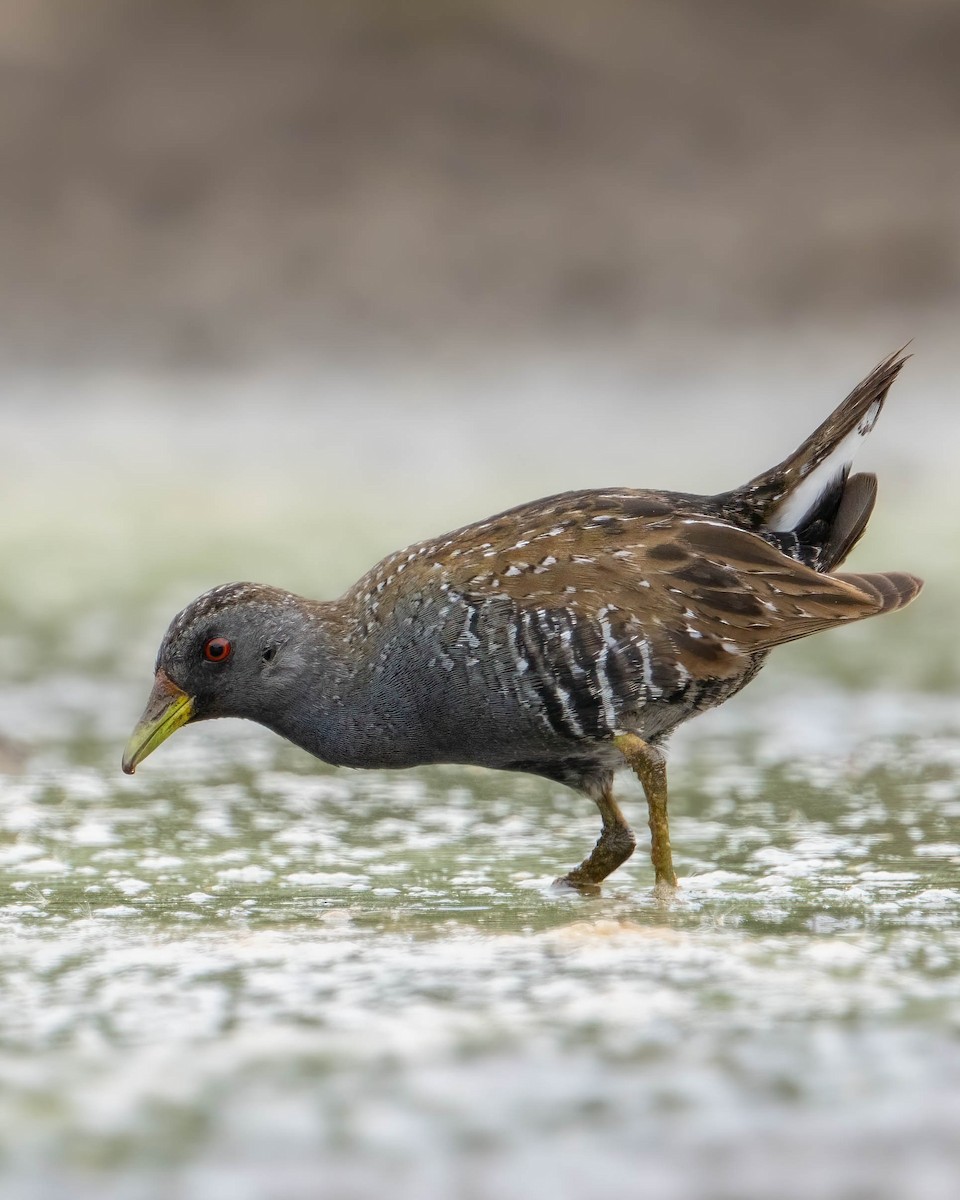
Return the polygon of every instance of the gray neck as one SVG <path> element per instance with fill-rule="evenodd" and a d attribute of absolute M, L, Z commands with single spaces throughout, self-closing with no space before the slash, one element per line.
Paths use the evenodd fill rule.
<path fill-rule="evenodd" d="M 364 767 L 406 766 L 423 759 L 421 722 L 401 670 L 401 657 L 388 652 L 382 657 L 376 639 L 363 635 L 338 603 L 315 605 L 301 628 L 296 643 L 287 646 L 286 657 L 287 678 L 279 678 L 273 688 L 273 702 L 259 712 L 257 720 L 301 748 L 332 765 Z"/>

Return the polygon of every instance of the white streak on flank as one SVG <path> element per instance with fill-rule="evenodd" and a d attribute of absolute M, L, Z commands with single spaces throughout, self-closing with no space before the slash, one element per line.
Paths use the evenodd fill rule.
<path fill-rule="evenodd" d="M 596 665 L 596 672 L 606 724 L 612 733 L 616 728 L 616 718 L 615 701 L 607 670 L 607 661 L 609 653 L 616 645 L 611 626 L 605 615 L 607 610 L 603 608 L 600 622 L 603 641 L 603 649 Z"/>
<path fill-rule="evenodd" d="M 518 576 L 522 573 L 520 568 L 516 565 L 512 565 L 508 567 L 504 573 L 505 576 Z"/>
<path fill-rule="evenodd" d="M 572 643 L 573 633 L 572 628 L 568 627 L 561 634 L 561 644 L 563 648 L 565 657 L 572 675 L 576 679 L 581 679 L 585 677 L 587 673 L 581 665 L 577 662 L 573 653 Z"/>
<path fill-rule="evenodd" d="M 662 696 L 662 689 L 656 686 L 653 681 L 652 666 L 650 655 L 650 645 L 645 639 L 638 643 L 643 669 L 643 678 L 649 693 L 652 697 L 656 698 Z"/>
<path fill-rule="evenodd" d="M 785 532 L 797 529 L 814 510 L 821 497 L 850 465 L 861 442 L 873 428 L 880 410 L 880 401 L 876 401 L 867 411 L 859 423 L 835 446 L 833 450 L 788 493 L 766 523 L 768 528 L 776 532 Z"/>
<path fill-rule="evenodd" d="M 563 527 L 554 527 L 541 536 L 548 537 L 558 536 L 564 532 Z"/>
<path fill-rule="evenodd" d="M 584 730 L 578 719 L 572 704 L 570 695 L 560 685 L 555 677 L 545 681 L 547 686 L 552 685 L 563 712 L 565 718 L 576 736 L 584 737 Z"/>
<path fill-rule="evenodd" d="M 476 610 L 473 606 L 467 605 L 463 630 L 458 641 L 465 641 L 468 646 L 472 649 L 477 649 L 480 645 L 480 639 L 472 631 L 470 627 L 473 619 L 476 614 Z"/>
<path fill-rule="evenodd" d="M 529 541 L 522 538 L 512 548 L 519 549 L 523 548 L 529 544 Z"/>
<path fill-rule="evenodd" d="M 559 704 L 568 727 L 576 737 L 584 737 L 584 729 L 579 721 L 569 693 L 565 691 L 554 673 L 545 673 L 541 677 L 541 684 L 546 688 L 551 688 Z M 528 628 L 528 642 L 534 640 L 537 632 L 534 628 L 534 620 L 536 620 L 541 646 L 549 642 L 554 632 L 546 610 L 538 609 L 534 612 L 528 611 L 524 613 L 523 619 Z M 566 631 L 562 631 L 560 637 L 561 642 Z"/>
<path fill-rule="evenodd" d="M 737 655 L 741 653 L 739 645 L 733 642 L 725 640 L 721 642 L 721 646 L 724 651 L 733 655 Z"/>
<path fill-rule="evenodd" d="M 522 671 L 519 665 L 521 657 L 517 640 L 517 628 L 515 622 L 509 620 L 505 622 L 505 629 L 507 640 L 507 648 L 511 654 L 518 671 Z"/>

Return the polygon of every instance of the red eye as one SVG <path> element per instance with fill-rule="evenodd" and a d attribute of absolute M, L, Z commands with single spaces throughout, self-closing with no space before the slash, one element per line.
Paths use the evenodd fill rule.
<path fill-rule="evenodd" d="M 231 656 L 232 648 L 230 641 L 223 637 L 215 637 L 208 640 L 205 644 L 203 650 L 204 657 L 211 662 L 219 663 L 223 662 Z"/>

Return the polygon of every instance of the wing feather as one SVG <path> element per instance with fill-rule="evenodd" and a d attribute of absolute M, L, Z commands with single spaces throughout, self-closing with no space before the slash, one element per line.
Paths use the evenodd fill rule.
<path fill-rule="evenodd" d="M 613 505 L 607 519 L 586 519 L 529 539 L 522 547 L 496 553 L 476 563 L 476 556 L 460 556 L 456 569 L 462 589 L 478 601 L 486 594 L 510 597 L 519 610 L 564 611 L 572 621 L 598 625 L 612 616 L 619 647 L 647 641 L 662 669 L 680 667 L 694 678 L 725 677 L 744 671 L 743 658 L 838 625 L 889 610 L 891 593 L 917 592 L 915 581 L 891 589 L 888 576 L 826 575 L 792 559 L 762 537 L 712 516 L 646 514 L 640 505 L 627 517 Z"/>
<path fill-rule="evenodd" d="M 428 576 L 431 590 L 467 598 L 472 607 L 496 610 L 495 626 L 508 626 L 508 641 L 545 690 L 557 727 L 608 725 L 612 695 L 619 706 L 673 695 L 691 680 L 732 680 L 749 677 L 757 656 L 785 642 L 902 606 L 915 596 L 921 583 L 908 575 L 829 575 L 800 563 L 764 537 L 732 523 L 710 498 L 623 490 L 566 493 L 520 507 L 389 557 L 356 584 L 346 598 L 382 604 L 385 616 L 392 605 L 410 602 L 416 612 Z M 845 542 L 852 545 L 862 520 L 852 510 Z M 860 507 L 868 512 L 870 496 L 864 494 Z"/>

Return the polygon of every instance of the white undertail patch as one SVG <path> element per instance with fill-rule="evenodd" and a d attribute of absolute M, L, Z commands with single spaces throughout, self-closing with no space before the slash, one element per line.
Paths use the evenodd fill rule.
<path fill-rule="evenodd" d="M 849 467 L 860 444 L 873 428 L 881 407 L 881 400 L 872 404 L 855 427 L 835 446 L 833 450 L 786 495 L 766 523 L 767 527 L 774 532 L 789 532 L 801 527 L 827 491 Z"/>

